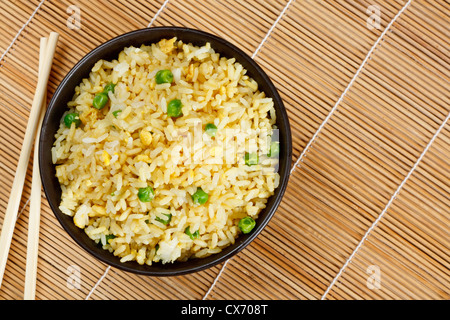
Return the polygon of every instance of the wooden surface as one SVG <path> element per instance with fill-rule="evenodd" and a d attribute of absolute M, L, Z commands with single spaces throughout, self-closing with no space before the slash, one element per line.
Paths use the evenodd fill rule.
<path fill-rule="evenodd" d="M 43 196 L 42 200 L 36 299 L 401 299 L 450 299 L 450 138 L 449 51 L 450 3 L 444 0 L 376 1 L 261 0 L 243 1 L 208 0 L 108 1 L 16 1 L 0 0 L 0 204 L 0 228 L 3 221 L 21 149 L 38 76 L 39 39 L 54 30 L 60 34 L 48 88 L 49 99 L 64 76 L 81 57 L 104 41 L 131 30 L 153 26 L 186 26 L 211 32 L 233 42 L 256 60 L 274 81 L 287 107 L 293 133 L 293 167 L 286 195 L 271 222 L 252 244 L 227 262 L 205 271 L 184 276 L 157 278 L 134 275 L 107 266 L 88 255 L 63 231 Z M 0 299 L 23 299 L 32 163 L 31 159 L 0 295 Z M 71 5 L 75 5 L 80 11 L 80 28 L 73 27 L 76 20 Z"/>

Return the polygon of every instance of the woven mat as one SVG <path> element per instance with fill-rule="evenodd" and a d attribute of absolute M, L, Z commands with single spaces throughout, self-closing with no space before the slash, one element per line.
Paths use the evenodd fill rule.
<path fill-rule="evenodd" d="M 89 51 L 110 38 L 129 31 L 150 26 L 186 26 L 214 33 L 236 44 L 256 60 L 270 76 L 282 95 L 290 117 L 293 136 L 293 167 L 286 195 L 273 219 L 253 243 L 230 260 L 208 270 L 184 276 L 157 278 L 130 274 L 107 266 L 88 255 L 63 231 L 43 196 L 42 205 L 36 299 L 450 299 L 449 217 L 450 213 L 450 146 L 449 47 L 450 5 L 448 1 L 387 1 L 250 0 L 246 1 L 213 0 L 103 1 L 24 1 L 0 0 L 0 197 L 0 226 L 2 225 L 37 80 L 39 38 L 57 30 L 60 36 L 48 88 L 49 99 L 69 69 Z M 22 299 L 25 273 L 27 231 L 32 162 L 30 162 L 17 223 L 0 294 L 0 299 Z"/>

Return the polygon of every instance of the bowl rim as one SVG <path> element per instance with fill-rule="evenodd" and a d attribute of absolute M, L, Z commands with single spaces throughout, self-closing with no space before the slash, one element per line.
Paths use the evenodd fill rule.
<path fill-rule="evenodd" d="M 262 231 L 274 215 L 284 195 L 290 176 L 290 170 L 292 159 L 292 140 L 289 119 L 285 107 L 277 89 L 269 77 L 256 61 L 235 45 L 219 36 L 200 30 L 190 28 L 169 26 L 171 27 L 153 27 L 133 30 L 112 38 L 95 47 L 81 58 L 64 77 L 58 85 L 47 107 L 42 125 L 39 143 L 39 168 L 43 189 L 50 207 L 62 227 L 76 243 L 93 257 L 106 264 L 131 273 L 150 276 L 173 276 L 202 271 L 227 260 L 241 251 L 251 243 Z M 133 268 L 131 264 L 113 261 L 97 253 L 83 243 L 68 227 L 62 217 L 63 213 L 58 209 L 59 203 L 54 203 L 49 196 L 50 191 L 47 182 L 46 170 L 43 159 L 45 151 L 43 147 L 46 124 L 51 112 L 59 107 L 55 103 L 55 101 L 76 71 L 94 56 L 101 52 L 116 42 L 123 42 L 128 39 L 149 32 L 165 32 L 181 34 L 178 39 L 183 40 L 182 34 L 187 33 L 198 35 L 201 42 L 208 42 L 212 40 L 229 48 L 253 67 L 257 74 L 262 77 L 264 82 L 270 88 L 270 92 L 276 106 L 277 118 L 281 118 L 286 135 L 284 137 L 285 141 L 284 148 L 286 152 L 284 159 L 285 172 L 280 178 L 279 191 L 271 207 L 262 210 L 268 210 L 264 219 L 257 224 L 257 229 L 250 233 L 244 241 L 227 252 L 222 252 L 212 255 L 217 257 L 206 263 L 178 270 L 151 270 L 152 266 L 145 265 L 147 270 Z M 104 249 L 113 260 L 119 258 Z M 217 51 L 222 56 L 221 51 Z M 54 142 L 54 132 L 52 138 Z M 237 59 L 237 62 L 243 61 Z M 165 38 L 163 35 L 160 39 Z M 184 262 L 176 262 L 182 264 Z"/>

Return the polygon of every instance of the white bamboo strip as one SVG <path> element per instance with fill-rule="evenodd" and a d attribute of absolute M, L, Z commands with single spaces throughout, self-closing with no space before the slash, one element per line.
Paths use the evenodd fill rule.
<path fill-rule="evenodd" d="M 329 286 L 324 293 L 321 299 L 324 300 L 346 268 L 350 263 L 361 247 L 364 243 L 366 239 L 374 228 L 376 227 L 378 223 L 383 217 L 403 187 L 417 167 L 435 140 L 450 118 L 450 112 L 444 121 L 433 136 L 427 145 L 404 179 L 400 184 L 388 202 L 383 210 L 377 218 L 372 224 L 362 238 L 352 253 L 346 261 L 338 273 L 332 281 Z"/>
<path fill-rule="evenodd" d="M 306 153 L 307 153 L 322 129 L 326 124 L 332 116 L 335 111 L 344 98 L 363 69 L 367 62 L 371 57 L 373 53 L 383 39 L 387 32 L 389 31 L 393 24 L 403 12 L 407 9 L 410 4 L 412 0 L 409 0 L 391 21 L 381 34 L 377 40 L 371 48 L 358 69 L 341 95 L 333 107 L 312 137 L 294 164 L 291 170 L 290 174 L 295 170 L 297 166 L 302 160 Z"/>
<path fill-rule="evenodd" d="M 26 22 L 17 33 L 15 37 L 13 39 L 10 44 L 4 52 L 0 57 L 0 64 L 4 58 L 10 50 L 23 31 L 29 24 L 44 2 L 46 0 L 42 0 L 39 4 Z"/>

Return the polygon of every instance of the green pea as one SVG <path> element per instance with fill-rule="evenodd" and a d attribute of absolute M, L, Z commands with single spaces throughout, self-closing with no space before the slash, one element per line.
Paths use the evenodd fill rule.
<path fill-rule="evenodd" d="M 114 91 L 116 84 L 110 83 L 108 83 L 104 88 L 103 93 L 109 94 L 107 93 L 110 92 L 114 93 Z"/>
<path fill-rule="evenodd" d="M 101 109 L 105 106 L 109 99 L 107 93 L 103 92 L 101 93 L 96 94 L 93 100 L 93 107 L 100 110 Z"/>
<path fill-rule="evenodd" d="M 138 193 L 138 197 L 141 202 L 149 202 L 153 200 L 155 196 L 155 193 L 152 187 L 149 186 L 144 188 L 139 188 Z"/>
<path fill-rule="evenodd" d="M 167 112 L 168 116 L 173 117 L 178 117 L 182 115 L 182 105 L 181 100 L 177 99 L 174 99 L 170 101 L 167 106 Z"/>
<path fill-rule="evenodd" d="M 270 145 L 270 147 L 269 151 L 267 155 L 269 157 L 275 157 L 279 155 L 280 151 L 280 145 L 278 141 L 272 141 Z"/>
<path fill-rule="evenodd" d="M 80 121 L 79 114 L 77 113 L 68 113 L 64 118 L 64 122 L 66 126 L 66 127 L 70 128 L 72 123 L 74 123 L 77 128 L 81 123 L 81 119 Z"/>
<path fill-rule="evenodd" d="M 252 231 L 256 224 L 255 220 L 249 216 L 246 217 L 241 219 L 238 224 L 239 229 L 245 234 L 246 234 Z"/>
<path fill-rule="evenodd" d="M 167 69 L 163 69 L 165 70 L 160 70 L 156 73 L 155 80 L 157 84 L 168 83 L 172 83 L 173 79 L 173 75 L 171 71 Z"/>
<path fill-rule="evenodd" d="M 190 226 L 189 226 L 184 230 L 185 234 L 187 234 L 191 239 L 192 240 L 199 238 L 200 234 L 199 236 L 199 230 L 198 230 L 192 234 L 190 231 Z"/>
<path fill-rule="evenodd" d="M 205 127 L 205 131 L 209 136 L 213 137 L 215 136 L 217 132 L 217 128 L 214 124 L 210 123 L 207 123 Z"/>
<path fill-rule="evenodd" d="M 246 152 L 244 157 L 245 163 L 248 166 L 257 165 L 259 161 L 259 159 L 257 153 L 250 153 Z"/>
<path fill-rule="evenodd" d="M 155 220 L 165 225 L 168 225 L 170 223 L 172 216 L 172 214 L 163 214 L 168 218 L 164 220 L 164 219 L 157 217 L 156 216 Z"/>
<path fill-rule="evenodd" d="M 207 202 L 209 197 L 207 193 L 202 190 L 201 188 L 197 188 L 196 192 L 191 196 L 193 201 L 195 205 L 202 205 L 206 203 Z"/>
<path fill-rule="evenodd" d="M 113 112 L 112 113 L 115 118 L 117 118 L 119 113 L 123 111 L 121 110 L 117 110 Z"/>

